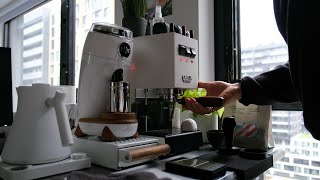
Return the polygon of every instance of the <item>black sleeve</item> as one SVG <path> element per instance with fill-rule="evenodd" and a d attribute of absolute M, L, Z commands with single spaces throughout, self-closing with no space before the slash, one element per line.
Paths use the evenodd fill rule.
<path fill-rule="evenodd" d="M 298 97 L 293 85 L 290 74 L 289 68 L 289 64 L 287 62 L 286 64 L 277 66 L 276 68 L 270 71 L 263 73 L 252 78 L 250 77 L 245 77 L 241 79 L 241 84 L 242 98 L 238 101 L 245 105 L 253 104 L 260 105 L 270 105 L 276 102 L 281 102 L 285 103 L 298 101 Z"/>

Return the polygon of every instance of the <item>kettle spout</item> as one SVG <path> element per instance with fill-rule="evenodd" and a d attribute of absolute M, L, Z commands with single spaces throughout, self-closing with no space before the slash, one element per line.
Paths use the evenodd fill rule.
<path fill-rule="evenodd" d="M 69 146 L 73 144 L 73 139 L 70 126 L 69 123 L 66 107 L 64 103 L 64 102 L 66 95 L 65 93 L 58 91 L 56 91 L 56 93 L 54 97 L 52 98 L 48 98 L 46 101 L 46 105 L 49 107 L 53 107 L 55 110 L 58 124 L 62 146 Z"/>

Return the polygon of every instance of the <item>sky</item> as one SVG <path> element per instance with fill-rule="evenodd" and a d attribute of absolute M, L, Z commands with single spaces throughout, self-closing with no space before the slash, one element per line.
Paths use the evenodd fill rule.
<path fill-rule="evenodd" d="M 283 39 L 277 28 L 276 22 L 274 17 L 273 4 L 273 0 L 240 0 L 240 8 L 241 28 L 240 26 L 241 32 L 241 48 L 248 48 L 257 46 L 262 45 L 266 45 L 274 43 L 284 43 Z"/>

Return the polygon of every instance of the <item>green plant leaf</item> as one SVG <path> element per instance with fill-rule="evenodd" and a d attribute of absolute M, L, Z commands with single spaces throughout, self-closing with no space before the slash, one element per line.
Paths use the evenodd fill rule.
<path fill-rule="evenodd" d="M 211 113 L 217 114 L 219 118 L 222 118 L 222 116 L 224 112 L 224 107 L 223 107 Z"/>
<path fill-rule="evenodd" d="M 140 17 L 145 18 L 146 8 L 147 10 L 147 5 L 146 0 L 119 0 L 121 1 L 124 17 L 131 16 Z"/>
<path fill-rule="evenodd" d="M 183 95 L 178 97 L 179 98 L 185 97 L 186 98 L 196 98 L 206 96 L 207 92 L 206 89 L 202 88 L 197 88 L 199 89 L 186 90 Z"/>

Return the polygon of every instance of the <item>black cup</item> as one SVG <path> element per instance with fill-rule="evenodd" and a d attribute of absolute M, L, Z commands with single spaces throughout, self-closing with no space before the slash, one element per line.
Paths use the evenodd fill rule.
<path fill-rule="evenodd" d="M 223 130 L 210 130 L 208 131 L 207 132 L 207 136 L 208 140 L 213 148 L 215 150 L 216 150 L 224 146 L 225 139 L 224 132 Z"/>

